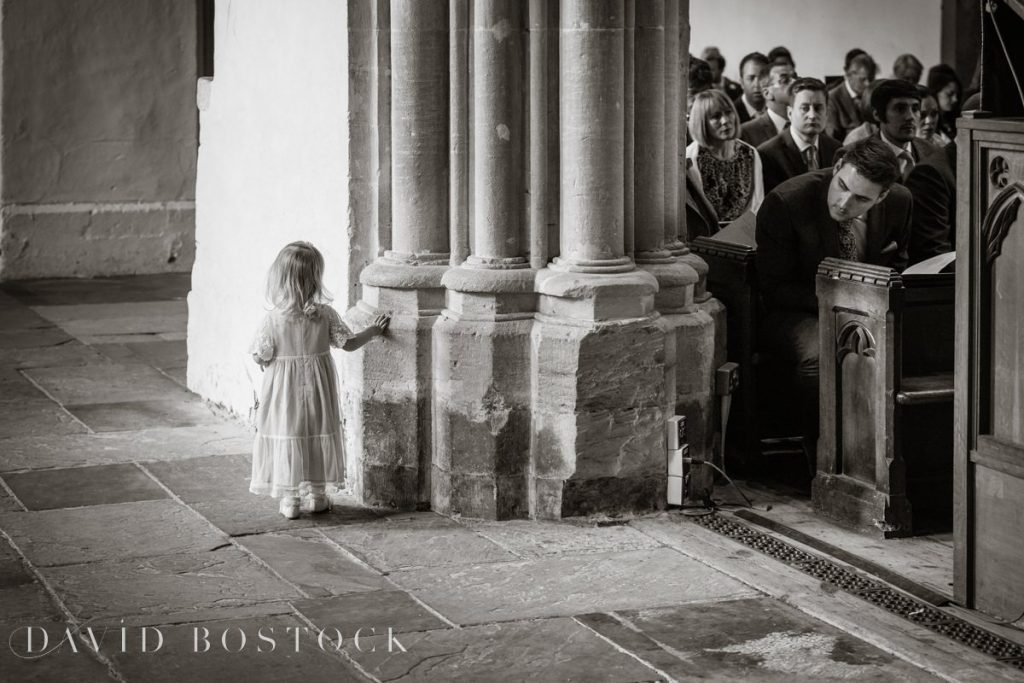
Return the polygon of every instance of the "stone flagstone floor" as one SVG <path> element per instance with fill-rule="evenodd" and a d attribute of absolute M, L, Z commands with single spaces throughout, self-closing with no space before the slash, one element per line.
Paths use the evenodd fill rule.
<path fill-rule="evenodd" d="M 288 522 L 277 513 L 274 501 L 247 493 L 251 433 L 242 423 L 204 403 L 185 388 L 187 276 L 163 276 L 6 284 L 0 290 L 0 634 L 0 681 L 204 681 L 234 676 L 248 681 L 656 681 L 1012 680 L 1013 670 L 821 585 L 691 523 L 679 513 L 664 513 L 602 526 L 593 520 L 489 522 L 366 509 L 341 496 L 332 512 Z"/>

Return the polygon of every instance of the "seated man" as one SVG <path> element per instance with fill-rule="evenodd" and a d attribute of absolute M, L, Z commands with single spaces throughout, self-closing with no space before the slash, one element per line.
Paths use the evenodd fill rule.
<path fill-rule="evenodd" d="M 768 64 L 767 57 L 759 52 L 752 52 L 743 57 L 740 64 L 741 83 L 743 91 L 742 97 L 737 98 L 734 102 L 741 125 L 763 114 L 765 105 L 764 95 L 760 83 L 760 75 L 762 71 Z"/>
<path fill-rule="evenodd" d="M 921 94 L 918 88 L 907 81 L 900 79 L 890 79 L 882 82 L 875 87 L 872 93 L 870 102 L 873 114 L 878 123 L 880 139 L 887 143 L 897 156 L 900 167 L 901 181 L 907 177 L 915 164 L 935 152 L 935 148 L 917 136 L 917 129 L 920 121 L 921 103 Z"/>
<path fill-rule="evenodd" d="M 913 196 L 913 207 L 911 233 L 909 245 L 909 263 L 913 264 L 956 249 L 956 143 L 952 142 L 944 149 L 930 155 L 914 166 L 904 183 Z"/>
<path fill-rule="evenodd" d="M 874 80 L 877 66 L 871 56 L 858 50 L 852 50 L 847 53 L 844 68 L 845 80 L 828 92 L 828 121 L 824 132 L 838 140 L 844 140 L 848 132 L 861 125 L 863 121 L 858 101 L 866 86 Z"/>
<path fill-rule="evenodd" d="M 897 183 L 900 174 L 896 157 L 888 145 L 876 137 L 855 142 L 832 168 L 804 174 L 783 182 L 764 199 L 756 218 L 756 264 L 766 316 L 761 337 L 764 345 L 795 366 L 800 403 L 796 408 L 804 421 L 805 448 L 813 451 L 818 430 L 818 368 L 819 348 L 816 276 L 818 265 L 827 256 L 901 269 L 906 266 L 912 204 L 910 193 Z"/>
<path fill-rule="evenodd" d="M 792 66 L 784 62 L 778 62 L 765 67 L 759 75 L 759 80 L 765 100 L 765 114 L 750 121 L 741 126 L 740 139 L 752 146 L 756 147 L 776 136 L 788 125 L 787 112 L 789 101 L 788 88 L 796 75 Z"/>
<path fill-rule="evenodd" d="M 839 142 L 823 134 L 826 117 L 827 88 L 822 81 L 812 78 L 798 78 L 789 87 L 790 105 L 787 109 L 790 125 L 774 138 L 758 147 L 762 163 L 764 192 L 769 192 L 785 180 L 804 173 L 830 167 L 840 146 Z"/>

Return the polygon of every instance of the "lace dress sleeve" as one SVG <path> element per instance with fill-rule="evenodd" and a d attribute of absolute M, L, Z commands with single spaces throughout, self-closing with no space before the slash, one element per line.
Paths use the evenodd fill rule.
<path fill-rule="evenodd" d="M 355 336 L 336 310 L 329 306 L 324 306 L 324 310 L 329 327 L 329 336 L 331 346 L 340 347 L 349 339 Z"/>
<path fill-rule="evenodd" d="M 264 319 L 253 338 L 249 350 L 255 362 L 261 365 L 266 365 L 274 358 L 276 350 L 270 328 L 270 320 L 269 315 Z"/>

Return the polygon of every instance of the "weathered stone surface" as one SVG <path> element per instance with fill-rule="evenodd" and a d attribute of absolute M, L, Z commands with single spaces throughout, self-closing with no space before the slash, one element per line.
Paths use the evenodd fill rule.
<path fill-rule="evenodd" d="M 24 372 L 51 394 L 59 402 L 66 405 L 74 405 L 162 399 L 184 399 L 186 394 L 181 387 L 152 367 L 140 365 L 111 364 L 68 368 L 36 368 Z"/>
<path fill-rule="evenodd" d="M 448 628 L 449 626 L 405 592 L 393 590 L 383 590 L 344 595 L 332 598 L 294 601 L 295 608 L 321 629 L 337 628 L 344 634 L 354 634 L 358 629 L 362 629 L 363 636 L 386 634 L 390 628 L 394 633 L 403 633 Z"/>
<path fill-rule="evenodd" d="M 47 591 L 34 579 L 13 586 L 0 589 L 0 605 L 4 606 L 0 614 L 0 637 L 6 642 L 7 635 L 2 630 L 12 630 L 32 623 L 55 622 L 63 618 Z M 1 647 L 0 651 L 9 651 L 7 647 Z"/>
<path fill-rule="evenodd" d="M 126 344 L 127 349 L 140 359 L 156 367 L 163 369 L 175 367 L 184 367 L 187 363 L 187 346 L 184 340 L 158 341 L 147 343 Z"/>
<path fill-rule="evenodd" d="M 657 504 L 657 495 L 649 495 L 656 487 L 643 481 L 662 476 L 664 468 L 665 333 L 654 320 L 601 325 L 591 329 L 545 323 L 534 327 L 532 446 L 534 490 L 531 513 L 538 518 L 553 518 L 605 508 L 605 499 L 589 497 L 607 491 L 600 481 L 608 477 L 638 480 L 640 495 L 632 493 L 611 502 L 614 507 L 641 504 L 640 509 L 650 509 Z M 572 496 L 565 502 L 558 479 L 577 479 L 564 487 Z"/>
<path fill-rule="evenodd" d="M 110 505 L 98 505 L 80 509 L 0 514 L 0 525 L 35 566 L 43 566 L 92 562 L 115 557 L 139 557 L 208 551 L 227 543 L 227 539 L 190 510 L 171 500 L 154 500 Z"/>
<path fill-rule="evenodd" d="M 184 400 L 150 400 L 65 406 L 68 411 L 95 432 L 126 431 L 134 431 L 164 427 L 178 427 L 219 424 L 224 420 L 215 414 L 200 400 L 190 395 Z"/>
<path fill-rule="evenodd" d="M 115 680 L 110 676 L 108 667 L 97 659 L 80 641 L 76 641 L 77 653 L 67 644 L 60 644 L 65 637 L 65 623 L 42 623 L 37 618 L 28 617 L 29 621 L 20 623 L 13 621 L 0 625 L 0 637 L 4 645 L 0 650 L 0 668 L 5 680 L 20 683 L 48 683 L 52 681 L 80 681 L 84 683 L 110 683 Z M 46 630 L 48 651 L 40 656 L 40 650 L 44 640 L 39 630 L 33 631 L 32 655 L 29 655 L 26 628 L 30 625 Z"/>
<path fill-rule="evenodd" d="M 0 512 L 23 512 L 24 510 L 13 497 L 10 496 L 5 488 L 0 487 Z"/>
<path fill-rule="evenodd" d="M 55 405 L 43 392 L 19 372 L 10 367 L 0 367 L 0 404 L 8 408 L 13 405 L 30 401 Z M 5 415 L 0 415 L 0 420 L 6 421 L 14 419 Z"/>
<path fill-rule="evenodd" d="M 529 512 L 524 474 L 528 468 L 530 441 L 530 332 L 533 320 L 518 320 L 505 322 L 458 320 L 445 315 L 434 325 L 434 435 L 432 508 L 442 513 L 492 519 L 524 516 Z"/>
<path fill-rule="evenodd" d="M 0 350 L 48 347 L 59 345 L 74 341 L 72 337 L 59 328 L 54 327 L 38 330 L 18 330 L 10 331 L 4 330 L 0 331 Z"/>
<path fill-rule="evenodd" d="M 568 555 L 598 553 L 631 550 L 652 549 L 660 546 L 658 542 L 627 526 L 591 526 L 566 522 L 540 521 L 518 521 L 496 522 L 470 521 L 465 523 L 471 528 L 519 557 L 532 558 L 556 555 Z"/>
<path fill-rule="evenodd" d="M 280 575 L 314 598 L 341 594 L 382 590 L 390 586 L 384 577 L 353 560 L 316 532 L 310 530 L 290 533 L 251 535 L 239 539 L 239 543 L 258 557 Z"/>
<path fill-rule="evenodd" d="M 3 290 L 25 305 L 34 306 L 59 306 L 95 303 L 143 302 L 177 300 L 184 299 L 190 289 L 191 273 L 174 273 L 154 274 L 141 277 L 110 277 L 87 279 L 43 279 L 3 283 Z"/>
<path fill-rule="evenodd" d="M 218 425 L 156 429 L 134 432 L 120 432 L 100 434 L 78 434 L 66 436 L 36 436 L 6 439 L 0 449 L 0 471 L 34 468 L 68 467 L 141 461 L 186 459 L 201 456 L 244 453 L 252 450 L 252 434 L 236 423 L 225 422 Z"/>
<path fill-rule="evenodd" d="M 84 365 L 103 364 L 109 360 L 92 348 L 73 340 L 66 343 L 54 346 L 5 349 L 0 357 L 0 366 L 17 368 L 58 367 L 66 367 Z"/>
<path fill-rule="evenodd" d="M 433 518 L 421 517 L 409 521 L 386 520 L 364 524 L 356 524 L 330 529 L 322 529 L 323 533 L 351 551 L 372 566 L 385 571 L 414 567 L 430 567 L 516 560 L 515 556 L 471 530 L 439 516 Z"/>
<path fill-rule="evenodd" d="M 153 334 L 184 331 L 187 326 L 187 308 L 184 301 L 139 301 L 133 302 L 99 303 L 84 303 L 69 305 L 36 306 L 35 310 L 41 315 L 75 336 Z"/>
<path fill-rule="evenodd" d="M 22 437 L 40 433 L 57 434 L 78 434 L 88 432 L 85 428 L 58 405 L 45 398 L 39 399 L 28 399 L 20 402 L 3 400 L 0 404 L 0 439 Z M 34 387 L 26 387 L 27 390 L 35 391 Z M 8 387 L 17 386 L 6 383 Z"/>
<path fill-rule="evenodd" d="M 144 273 L 180 272 L 189 269 L 194 261 L 194 239 L 195 209 L 193 200 L 156 202 L 147 205 L 123 204 L 50 205 L 39 208 L 21 205 L 17 212 L 4 216 L 0 223 L 0 270 L 5 278 L 20 279 L 61 276 L 82 277 Z"/>
<path fill-rule="evenodd" d="M 697 392 L 708 392 L 713 386 L 716 345 L 715 324 L 711 314 L 704 310 L 700 309 L 692 313 L 678 318 L 679 326 L 676 331 L 677 339 L 677 393 L 681 395 Z"/>
<path fill-rule="evenodd" d="M 5 179 L 0 276 L 6 279 L 188 269 L 194 241 L 191 218 L 177 218 L 186 203 L 190 215 L 194 189 L 197 136 L 194 101 L 197 18 L 195 11 L 148 2 L 115 2 L 95 8 L 65 7 L 59 2 L 38 2 L 11 8 L 5 14 L 4 61 L 9 71 L 2 85 L 5 154 L 0 171 Z M 163 231 L 165 242 L 176 238 L 178 250 L 145 249 L 143 235 L 154 239 Z M 128 63 L 134 68 L 113 68 Z"/>
<path fill-rule="evenodd" d="M 19 555 L 5 542 L 0 542 L 0 590 L 33 582 L 34 578 L 30 573 Z M 0 523 L 0 527 L 9 533 L 7 524 Z"/>
<path fill-rule="evenodd" d="M 29 510 L 41 510 L 162 499 L 168 497 L 164 490 L 135 466 L 128 464 L 42 470 L 5 474 L 3 478 L 13 492 Z"/>
<path fill-rule="evenodd" d="M 662 549 L 571 556 L 478 565 L 423 568 L 392 573 L 393 580 L 457 623 L 463 624 L 581 614 L 589 612 L 662 606 L 687 602 L 746 597 L 754 593 L 744 585 L 672 550 Z"/>
<path fill-rule="evenodd" d="M 679 659 L 666 673 L 680 680 L 696 678 L 717 681 L 748 679 L 784 683 L 796 680 L 834 681 L 865 680 L 931 681 L 937 679 L 864 642 L 773 600 L 759 598 L 618 613 L 627 624 L 660 644 Z M 597 631 L 629 650 L 629 643 L 619 641 L 620 631 L 598 627 Z"/>
<path fill-rule="evenodd" d="M 239 535 L 296 529 L 311 526 L 328 526 L 376 519 L 377 515 L 373 510 L 360 506 L 343 496 L 335 496 L 333 508 L 328 512 L 313 515 L 305 514 L 299 519 L 289 520 L 279 514 L 277 500 L 268 496 L 258 496 L 249 492 L 249 483 L 251 472 L 251 456 L 237 454 L 190 459 L 171 462 L 146 464 L 147 469 L 165 485 L 213 524 L 230 535 Z"/>
<path fill-rule="evenodd" d="M 188 503 L 212 501 L 225 496 L 232 497 L 238 491 L 247 492 L 251 471 L 251 454 L 232 454 L 192 458 L 180 460 L 147 464 L 146 469 L 184 501 Z"/>
<path fill-rule="evenodd" d="M 10 297 L 5 296 L 0 302 L 0 329 L 7 331 L 20 330 L 36 330 L 53 327 L 53 323 L 40 316 L 35 312 Z"/>
<path fill-rule="evenodd" d="M 240 680 L 252 683 L 336 681 L 344 683 L 367 680 L 337 654 L 329 639 L 334 632 L 328 632 L 320 647 L 316 633 L 292 615 L 260 618 L 202 621 L 174 626 L 160 626 L 159 631 L 163 637 L 163 647 L 157 652 L 141 653 L 138 631 L 134 633 L 129 652 L 121 654 L 119 648 L 109 653 L 118 669 L 129 680 L 150 681 L 154 683 L 179 683 L 185 681 Z M 153 648 L 154 631 L 149 631 L 149 649 Z M 260 638 L 261 634 L 272 642 Z"/>
<path fill-rule="evenodd" d="M 41 572 L 73 615 L 82 620 L 133 615 L 176 614 L 302 597 L 295 589 L 274 576 L 245 553 L 232 547 L 226 547 L 215 551 L 112 560 L 84 564 L 42 568 Z"/>
<path fill-rule="evenodd" d="M 513 681 L 536 680 L 573 682 L 578 681 L 631 682 L 660 680 L 658 674 L 628 655 L 616 649 L 591 631 L 570 619 L 552 619 L 533 622 L 493 624 L 457 630 L 438 630 L 402 635 L 397 639 L 408 652 L 401 652 L 395 645 L 389 654 L 387 636 L 380 636 L 364 643 L 361 653 L 351 643 L 347 651 L 354 660 L 379 680 L 408 682 L 415 681 Z"/>

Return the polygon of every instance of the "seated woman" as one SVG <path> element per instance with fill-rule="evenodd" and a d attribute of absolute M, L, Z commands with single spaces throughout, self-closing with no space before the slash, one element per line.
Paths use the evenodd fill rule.
<path fill-rule="evenodd" d="M 935 93 L 940 112 L 936 135 L 938 146 L 943 147 L 956 137 L 955 122 L 959 115 L 962 92 L 962 85 L 954 69 L 946 64 L 938 64 L 930 69 L 927 76 L 927 87 Z"/>
<path fill-rule="evenodd" d="M 918 92 L 921 97 L 920 119 L 917 128 L 916 137 L 928 142 L 937 150 L 944 146 L 941 139 L 937 137 L 940 114 L 940 109 L 934 92 L 925 86 L 918 86 Z"/>
<path fill-rule="evenodd" d="M 688 227 L 689 239 L 712 234 L 725 225 L 737 219 L 746 211 L 756 212 L 764 197 L 760 156 L 753 147 L 738 139 L 739 133 L 738 116 L 732 102 L 719 90 L 708 90 L 697 95 L 694 100 L 688 125 L 691 142 L 686 149 L 686 179 L 688 190 L 699 195 L 696 199 L 713 212 L 710 220 L 702 226 Z"/>

